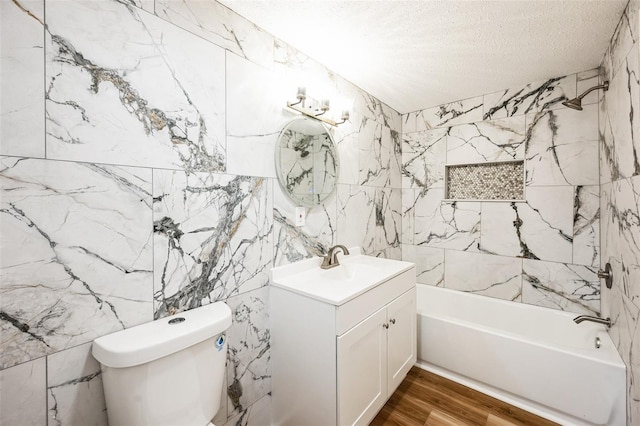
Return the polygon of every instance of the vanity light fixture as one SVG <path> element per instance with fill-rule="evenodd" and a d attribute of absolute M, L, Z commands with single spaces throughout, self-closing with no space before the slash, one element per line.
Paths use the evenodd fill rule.
<path fill-rule="evenodd" d="M 298 87 L 298 91 L 296 96 L 297 102 L 287 102 L 287 107 L 303 114 L 307 116 L 318 120 L 333 126 L 336 126 L 344 123 L 349 120 L 350 114 L 348 110 L 344 110 L 341 115 L 341 121 L 337 122 L 325 117 L 321 116 L 330 110 L 330 103 L 329 99 L 323 99 L 317 108 L 305 106 L 306 94 L 306 87 Z"/>

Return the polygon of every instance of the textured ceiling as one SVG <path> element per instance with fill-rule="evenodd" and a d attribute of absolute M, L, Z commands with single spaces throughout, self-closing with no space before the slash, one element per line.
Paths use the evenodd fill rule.
<path fill-rule="evenodd" d="M 370 0 L 221 0 L 223 4 L 360 87 L 401 113 L 411 112 L 448 102 L 481 95 L 532 82 L 594 68 L 598 66 L 628 0 L 504 0 L 500 1 Z"/>

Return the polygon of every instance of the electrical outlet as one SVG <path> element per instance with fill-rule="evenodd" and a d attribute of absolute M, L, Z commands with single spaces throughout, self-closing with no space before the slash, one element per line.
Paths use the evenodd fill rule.
<path fill-rule="evenodd" d="M 295 210 L 295 225 L 298 226 L 303 226 L 305 225 L 306 215 L 306 209 L 303 207 L 296 207 Z"/>

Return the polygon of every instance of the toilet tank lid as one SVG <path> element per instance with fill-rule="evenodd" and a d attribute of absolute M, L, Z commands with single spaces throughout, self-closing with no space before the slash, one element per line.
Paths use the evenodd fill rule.
<path fill-rule="evenodd" d="M 217 302 L 113 333 L 94 340 L 92 347 L 92 354 L 103 365 L 115 368 L 131 367 L 155 360 L 187 348 L 223 332 L 231 326 L 231 309 L 223 302 Z"/>

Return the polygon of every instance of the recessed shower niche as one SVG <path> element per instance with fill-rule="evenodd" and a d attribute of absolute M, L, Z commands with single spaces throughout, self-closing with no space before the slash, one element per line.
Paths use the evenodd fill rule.
<path fill-rule="evenodd" d="M 524 192 L 525 180 L 524 161 L 493 162 L 485 163 L 445 165 L 445 196 L 446 200 L 500 201 L 525 201 L 525 196 Z"/>

